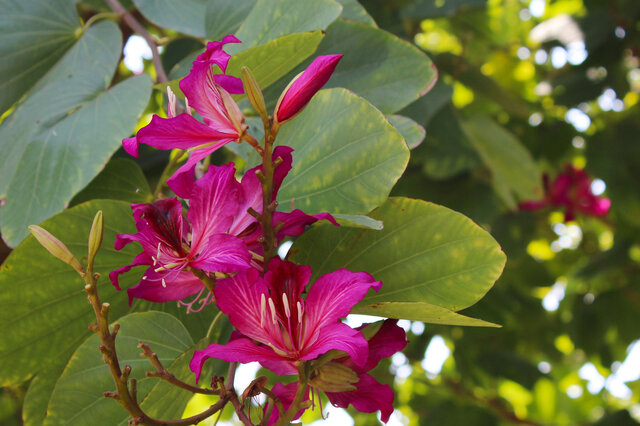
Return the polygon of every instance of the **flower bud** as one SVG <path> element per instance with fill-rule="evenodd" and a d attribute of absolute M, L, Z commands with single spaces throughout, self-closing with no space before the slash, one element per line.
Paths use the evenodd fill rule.
<path fill-rule="evenodd" d="M 359 377 L 357 373 L 350 368 L 338 362 L 328 362 L 315 370 L 313 375 L 309 383 L 315 388 L 328 392 L 343 392 L 356 390 L 356 386 L 353 385 L 359 381 Z"/>
<path fill-rule="evenodd" d="M 89 237 L 88 246 L 88 265 L 93 266 L 94 260 L 97 253 L 101 245 L 103 238 L 104 227 L 103 218 L 103 213 L 100 209 L 95 216 L 90 233 Z"/>
<path fill-rule="evenodd" d="M 61 241 L 42 228 L 36 225 L 30 225 L 28 228 L 32 234 L 44 248 L 57 258 L 71 266 L 81 275 L 85 273 L 81 264 L 77 259 Z"/>
<path fill-rule="evenodd" d="M 173 119 L 176 115 L 176 103 L 177 101 L 175 93 L 172 90 L 170 86 L 167 86 L 167 92 L 168 104 L 167 108 L 168 112 L 168 117 Z"/>
<path fill-rule="evenodd" d="M 245 66 L 241 66 L 241 77 L 248 99 L 263 120 L 267 121 L 267 113 L 263 94 L 255 78 L 249 68 Z"/>
<path fill-rule="evenodd" d="M 241 134 L 245 131 L 247 127 L 244 123 L 245 123 L 245 118 L 243 114 L 236 103 L 231 96 L 225 89 L 218 85 L 215 86 L 219 92 L 227 114 L 233 125 L 239 134 Z"/>
<path fill-rule="evenodd" d="M 316 92 L 324 86 L 331 76 L 342 56 L 343 55 L 328 55 L 317 57 L 307 68 L 307 69 L 293 79 L 281 95 L 276 106 L 274 116 L 275 121 L 281 123 L 292 118 L 304 108 Z"/>

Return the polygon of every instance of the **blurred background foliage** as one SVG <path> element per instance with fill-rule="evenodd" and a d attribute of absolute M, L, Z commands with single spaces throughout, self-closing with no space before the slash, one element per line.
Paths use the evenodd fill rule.
<path fill-rule="evenodd" d="M 509 257 L 504 274 L 484 299 L 461 313 L 499 324 L 502 328 L 466 328 L 401 321 L 410 338 L 408 349 L 374 371 L 379 380 L 394 384 L 397 397 L 392 423 L 418 425 L 631 425 L 640 423 L 640 118 L 640 2 L 636 0 L 360 0 L 361 4 L 379 27 L 417 45 L 431 57 L 439 73 L 438 83 L 424 96 L 397 113 L 414 120 L 426 129 L 426 139 L 412 151 L 410 166 L 391 194 L 430 200 L 464 213 L 493 234 Z M 593 178 L 592 191 L 610 197 L 613 209 L 604 220 L 580 216 L 566 224 L 562 211 L 519 212 L 516 202 L 541 197 L 541 174 L 558 175 L 567 163 L 586 169 Z M 188 36 L 156 26 L 151 15 L 145 16 L 123 1 L 156 37 L 169 39 L 162 52 L 165 70 L 175 69 L 185 57 L 202 48 L 202 34 Z M 19 424 L 24 387 L 13 387 L 0 390 L 0 424 Z M 166 153 L 150 150 L 141 154 L 139 164 L 153 184 L 166 162 Z M 349 411 L 350 417 L 333 409 L 326 424 L 376 424 L 374 417 Z M 77 5 L 85 20 L 107 7 L 99 0 L 84 0 Z M 164 110 L 162 93 L 155 92 L 138 129 L 149 121 L 151 114 Z M 370 19 L 354 0 L 341 0 L 344 8 L 363 21 Z M 114 83 L 134 73 L 121 61 Z M 213 161 L 242 160 L 227 151 Z M 317 410 L 304 415 L 305 423 L 320 419 Z M 136 43 L 128 27 L 121 25 L 125 40 Z M 149 58 L 139 65 L 147 72 L 154 74 Z M 205 403 L 196 399 L 187 410 Z M 0 256 L 5 257 L 9 250 L 2 246 Z"/>

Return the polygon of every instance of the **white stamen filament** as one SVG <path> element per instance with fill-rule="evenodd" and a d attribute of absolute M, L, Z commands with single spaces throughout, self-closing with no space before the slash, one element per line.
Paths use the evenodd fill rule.
<path fill-rule="evenodd" d="M 263 327 L 264 325 L 264 318 L 266 311 L 266 300 L 264 292 L 262 295 L 261 293 L 261 306 L 260 310 L 261 316 L 260 326 Z"/>
<path fill-rule="evenodd" d="M 298 319 L 298 323 L 301 323 L 302 321 L 303 312 L 302 311 L 302 306 L 299 300 L 297 303 Z"/>
<path fill-rule="evenodd" d="M 165 289 L 166 287 L 166 283 L 164 278 L 162 278 L 162 285 Z"/>
<path fill-rule="evenodd" d="M 153 261 L 153 266 L 156 266 L 157 262 L 157 258 L 153 256 L 151 256 Z"/>
<path fill-rule="evenodd" d="M 276 312 L 274 304 L 272 299 L 270 298 L 269 297 L 268 301 L 271 312 L 272 321 L 274 325 L 277 323 Z"/>
<path fill-rule="evenodd" d="M 285 310 L 285 314 L 287 318 L 290 318 L 291 316 L 288 299 L 286 294 L 284 292 L 282 295 L 283 305 Z"/>

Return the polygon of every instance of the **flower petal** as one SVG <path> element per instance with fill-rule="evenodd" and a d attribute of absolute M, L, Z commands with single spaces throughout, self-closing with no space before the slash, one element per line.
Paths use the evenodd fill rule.
<path fill-rule="evenodd" d="M 376 367 L 382 358 L 388 357 L 402 350 L 406 347 L 407 343 L 405 331 L 397 325 L 397 320 L 388 319 L 383 322 L 381 327 L 378 331 L 369 341 L 369 352 L 367 362 L 363 371 L 368 371 Z"/>
<path fill-rule="evenodd" d="M 285 411 L 290 407 L 294 400 L 299 386 L 298 382 L 295 382 L 284 385 L 277 383 L 273 386 L 272 391 L 280 401 Z M 272 426 L 276 423 L 280 416 L 278 409 L 275 406 L 267 423 L 268 426 Z M 294 416 L 293 420 L 299 419 L 305 410 L 301 410 Z M 309 400 L 307 389 L 307 395 L 305 396 L 305 400 Z M 265 405 L 264 414 L 268 408 L 268 405 Z M 269 403 L 273 403 L 270 400 Z"/>
<path fill-rule="evenodd" d="M 377 292 L 383 284 L 376 280 L 369 274 L 365 272 L 354 273 L 345 269 L 341 269 L 321 276 L 312 286 L 306 298 L 305 305 L 306 312 L 309 317 L 309 326 L 313 325 L 318 328 L 334 324 L 349 314 L 352 307 L 362 299 L 370 288 L 374 288 Z"/>
<path fill-rule="evenodd" d="M 268 298 L 268 291 L 258 271 L 252 269 L 239 273 L 234 277 L 219 281 L 214 291 L 219 309 L 229 316 L 229 320 L 239 332 L 253 339 L 266 344 L 271 342 L 265 334 L 261 325 L 264 321 L 262 317 L 261 297 L 263 294 Z"/>
<path fill-rule="evenodd" d="M 247 363 L 257 361 L 280 359 L 280 357 L 271 349 L 267 346 L 257 345 L 246 337 L 240 337 L 230 341 L 226 345 L 216 344 L 210 344 L 205 350 L 196 350 L 190 363 L 190 370 L 196 374 L 196 381 L 198 381 L 205 361 L 210 358 L 221 359 L 228 362 L 236 362 Z"/>
<path fill-rule="evenodd" d="M 273 219 L 273 227 L 281 226 L 278 232 L 277 237 L 280 242 L 285 236 L 299 236 L 304 232 L 305 228 L 319 220 L 327 220 L 336 226 L 340 226 L 329 213 L 321 213 L 313 215 L 309 215 L 297 209 L 289 213 L 279 212 L 274 212 Z"/>
<path fill-rule="evenodd" d="M 243 241 L 236 237 L 226 234 L 215 234 L 210 236 L 207 243 L 198 254 L 197 258 L 189 263 L 196 268 L 211 272 L 219 272 L 228 273 L 241 271 L 249 268 L 252 257 Z"/>
<path fill-rule="evenodd" d="M 148 254 L 144 251 L 135 257 L 132 263 L 128 265 L 115 270 L 109 273 L 109 277 L 112 283 L 116 288 L 117 290 L 121 290 L 119 283 L 118 277 L 122 274 L 128 272 L 132 268 L 136 266 L 145 265 L 152 265 L 152 260 Z"/>
<path fill-rule="evenodd" d="M 128 153 L 133 156 L 133 157 L 138 158 L 139 145 L 137 139 L 137 137 L 133 137 L 131 138 L 127 138 L 122 140 L 123 149 Z"/>
<path fill-rule="evenodd" d="M 138 298 L 154 302 L 162 302 L 182 300 L 201 291 L 204 287 L 201 281 L 190 272 L 181 272 L 177 274 L 171 274 L 174 278 L 163 282 L 162 279 L 168 274 L 161 274 L 154 271 L 153 267 L 150 267 L 145 273 L 142 280 L 135 286 L 127 290 L 130 306 L 134 298 Z"/>
<path fill-rule="evenodd" d="M 238 209 L 239 203 L 240 186 L 235 177 L 235 169 L 233 163 L 220 166 L 210 166 L 208 171 L 201 178 L 194 182 L 189 193 L 185 198 L 189 199 L 189 205 L 188 218 L 192 226 L 191 250 L 196 253 L 203 251 L 213 235 L 226 232 L 229 228 Z"/>
<path fill-rule="evenodd" d="M 224 44 L 235 43 L 241 43 L 241 41 L 232 34 L 229 34 L 219 41 L 208 42 L 205 51 L 199 55 L 196 60 L 197 61 L 218 65 L 223 72 L 225 72 L 230 56 L 230 55 L 223 50 Z"/>
<path fill-rule="evenodd" d="M 362 333 L 354 329 L 343 323 L 337 323 L 316 328 L 314 333 L 309 335 L 304 355 L 299 358 L 302 360 L 312 360 L 331 350 L 338 350 L 347 353 L 356 365 L 362 367 L 366 364 L 368 353 L 368 344 Z M 324 303 L 329 303 L 330 298 Z M 312 327 L 309 323 L 307 327 Z"/>
<path fill-rule="evenodd" d="M 187 149 L 196 147 L 207 143 L 221 141 L 223 140 L 227 142 L 237 139 L 237 134 L 233 128 L 232 131 L 221 131 L 201 123 L 191 116 L 187 114 L 181 114 L 173 118 L 162 118 L 154 115 L 150 123 L 146 126 L 138 131 L 137 138 L 138 142 L 155 147 L 162 150 L 177 149 Z"/>
<path fill-rule="evenodd" d="M 367 374 L 360 375 L 360 380 L 356 385 L 357 390 L 345 392 L 325 392 L 332 404 L 346 409 L 350 403 L 357 411 L 368 413 L 372 413 L 379 410 L 381 411 L 381 420 L 386 423 L 393 411 L 393 405 L 394 395 L 392 389 L 387 385 L 383 385 L 377 382 L 374 378 Z"/>

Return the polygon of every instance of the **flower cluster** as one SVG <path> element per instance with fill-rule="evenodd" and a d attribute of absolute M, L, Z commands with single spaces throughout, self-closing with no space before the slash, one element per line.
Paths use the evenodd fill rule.
<path fill-rule="evenodd" d="M 366 272 L 353 272 L 343 269 L 323 275 L 310 286 L 311 268 L 279 259 L 274 251 L 284 238 L 301 235 L 307 226 L 321 219 L 338 225 L 329 213 L 311 215 L 297 209 L 290 212 L 277 211 L 277 193 L 293 164 L 293 149 L 273 144 L 279 127 L 296 116 L 330 77 L 342 55 L 320 56 L 291 82 L 280 96 L 272 116 L 267 116 L 262 94 L 249 70 L 243 68 L 242 79 L 225 74 L 230 57 L 223 49 L 225 44 L 240 42 L 231 34 L 219 42 L 209 42 L 205 52 L 197 57 L 188 76 L 179 82 L 185 97 L 185 113 L 177 114 L 177 100 L 169 89 L 168 119 L 156 116 L 135 137 L 123 140 L 124 150 L 137 157 L 140 143 L 160 149 L 178 149 L 187 151 L 188 159 L 166 182 L 175 196 L 165 198 L 161 193 L 157 201 L 131 205 L 137 233 L 118 235 L 115 244 L 117 250 L 133 242 L 139 243 L 143 249 L 130 264 L 113 271 L 109 277 L 119 290 L 119 276 L 136 266 L 147 266 L 137 285 L 127 289 L 130 301 L 139 298 L 155 302 L 178 301 L 190 312 L 198 312 L 214 302 L 236 328 L 228 344 L 213 343 L 203 350 L 195 352 L 190 365 L 198 380 L 206 359 L 216 358 L 231 362 L 258 362 L 278 375 L 298 375 L 298 380 L 285 386 L 278 383 L 272 389 L 264 412 L 269 424 L 295 419 L 323 393 L 334 405 L 346 407 L 350 404 L 362 412 L 381 411 L 383 421 L 387 421 L 392 411 L 393 394 L 389 386 L 379 384 L 368 372 L 383 358 L 403 349 L 406 344 L 405 332 L 390 320 L 355 330 L 341 321 L 370 290 L 378 291 L 382 284 Z M 249 142 L 262 157 L 262 164 L 250 169 L 238 181 L 234 164 L 211 165 L 198 178 L 195 166 L 227 142 Z M 265 137 L 262 143 L 249 134 L 244 116 L 231 95 L 245 93 L 265 124 Z M 191 107 L 203 119 L 202 123 L 192 116 Z"/>
<path fill-rule="evenodd" d="M 606 216 L 612 204 L 608 198 L 598 196 L 593 193 L 591 188 L 592 180 L 586 172 L 571 165 L 567 164 L 563 173 L 558 174 L 553 182 L 550 182 L 548 175 L 544 175 L 544 182 L 545 195 L 543 199 L 535 201 L 528 201 L 520 203 L 519 207 L 523 210 L 532 211 L 541 209 L 550 206 L 565 208 L 565 221 L 570 221 L 574 219 L 577 213 L 591 216 L 600 217 Z"/>

